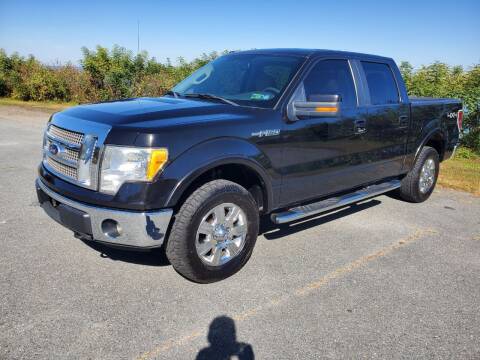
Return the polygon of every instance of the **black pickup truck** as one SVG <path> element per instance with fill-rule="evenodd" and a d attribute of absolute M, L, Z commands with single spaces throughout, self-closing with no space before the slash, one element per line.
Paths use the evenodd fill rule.
<path fill-rule="evenodd" d="M 274 223 L 280 224 L 352 204 L 386 192 L 396 191 L 399 197 L 410 202 L 424 202 L 433 191 L 439 171 L 439 162 L 449 158 L 458 144 L 463 114 L 461 101 L 448 99 L 409 98 L 399 71 L 392 59 L 371 55 L 325 50 L 272 49 L 230 53 L 209 63 L 178 84 L 161 98 L 140 98 L 79 106 L 54 114 L 48 122 L 43 141 L 43 156 L 36 185 L 39 202 L 51 217 L 73 231 L 79 238 L 132 249 L 147 249 L 165 246 L 166 255 L 175 269 L 188 279 L 203 283 L 217 281 L 235 273 L 246 263 L 252 253 L 259 229 L 259 217 L 268 214 Z"/>

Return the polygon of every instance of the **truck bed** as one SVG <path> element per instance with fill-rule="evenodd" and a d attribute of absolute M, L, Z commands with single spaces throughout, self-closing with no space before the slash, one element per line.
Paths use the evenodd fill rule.
<path fill-rule="evenodd" d="M 410 133 L 407 146 L 410 152 L 414 149 L 417 149 L 421 144 L 421 140 L 428 137 L 429 132 L 433 131 L 438 128 L 442 130 L 444 137 L 438 141 L 444 142 L 445 153 L 440 154 L 441 160 L 448 158 L 457 144 L 459 136 L 459 130 L 457 122 L 458 111 L 462 109 L 462 104 L 461 100 L 455 99 L 424 97 L 413 97 L 409 97 L 411 105 L 411 120 Z"/>

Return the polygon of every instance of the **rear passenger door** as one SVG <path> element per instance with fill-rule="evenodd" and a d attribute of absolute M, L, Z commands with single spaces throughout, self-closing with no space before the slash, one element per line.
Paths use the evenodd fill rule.
<path fill-rule="evenodd" d="M 372 180 L 378 180 L 400 174 L 402 170 L 410 117 L 409 105 L 401 100 L 399 89 L 391 66 L 387 63 L 368 61 L 359 61 L 357 62 L 364 85 L 367 112 L 366 123 L 366 130 L 362 137 L 365 143 L 365 151 L 363 155 L 368 165 L 365 170 L 372 174 Z"/>

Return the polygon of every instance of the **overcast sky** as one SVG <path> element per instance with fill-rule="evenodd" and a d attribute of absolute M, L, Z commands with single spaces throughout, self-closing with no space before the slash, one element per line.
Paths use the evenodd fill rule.
<path fill-rule="evenodd" d="M 9 54 L 16 51 L 23 55 L 32 54 L 47 63 L 72 61 L 76 64 L 81 57 L 80 47 L 84 46 L 92 48 L 98 44 L 109 47 L 118 44 L 136 52 L 137 46 L 137 18 L 140 22 L 140 47 L 162 62 L 168 57 L 172 59 L 182 56 L 189 60 L 204 52 L 261 48 L 288 47 L 334 49 L 371 53 L 393 57 L 397 62 L 408 60 L 415 66 L 440 61 L 455 65 L 467 66 L 480 62 L 480 0 L 434 1 L 319 1 L 248 0 L 228 1 L 189 0 L 177 1 L 48 1 L 0 0 L 0 48 L 4 48 Z"/>

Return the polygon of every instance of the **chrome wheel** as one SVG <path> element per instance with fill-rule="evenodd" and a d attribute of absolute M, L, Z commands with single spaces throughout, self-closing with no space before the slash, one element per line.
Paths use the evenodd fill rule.
<path fill-rule="evenodd" d="M 430 190 L 434 183 L 435 179 L 436 167 L 434 159 L 428 158 L 423 165 L 423 166 L 420 173 L 419 182 L 419 188 L 420 192 L 424 194 L 428 192 Z"/>
<path fill-rule="evenodd" d="M 247 219 L 245 214 L 240 207 L 232 203 L 222 203 L 209 211 L 202 219 L 197 231 L 195 244 L 197 253 L 202 262 L 211 266 L 219 266 L 226 263 L 238 255 L 244 247 L 247 234 Z"/>

